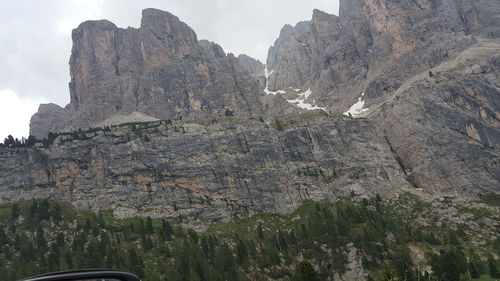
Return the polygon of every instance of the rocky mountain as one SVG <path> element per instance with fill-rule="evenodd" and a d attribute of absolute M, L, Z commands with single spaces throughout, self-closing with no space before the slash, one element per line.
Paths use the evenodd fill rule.
<path fill-rule="evenodd" d="M 4 202 L 35 196 L 55 196 L 85 208 L 113 207 L 119 216 L 154 213 L 140 211 L 144 205 L 165 217 L 171 215 L 175 206 L 190 214 L 207 215 L 202 220 L 230 219 L 233 208 L 251 211 L 291 211 L 304 197 L 327 202 L 352 190 L 361 194 L 395 194 L 410 187 L 428 194 L 444 194 L 466 200 L 500 190 L 500 83 L 500 3 L 496 1 L 412 0 L 396 1 L 342 0 L 339 17 L 314 9 L 312 20 L 285 26 L 269 52 L 266 65 L 244 55 L 226 55 L 220 46 L 207 41 L 198 41 L 194 32 L 176 17 L 166 12 L 144 9 L 141 28 L 122 29 L 107 21 L 84 22 L 73 33 L 74 46 L 71 57 L 71 103 L 64 108 L 44 104 L 31 120 L 31 133 L 36 136 L 45 136 L 49 132 L 64 132 L 28 148 L 3 148 L 0 187 Z M 222 115 L 234 115 L 237 123 L 214 124 Z M 105 127 L 128 122 L 137 124 L 111 128 Z M 195 196 L 201 206 L 189 207 Z M 310 119 L 306 116 L 322 116 L 325 110 L 330 116 Z M 71 130 L 100 127 L 83 132 Z"/>
<path fill-rule="evenodd" d="M 106 20 L 84 22 L 72 32 L 73 46 L 70 62 L 71 81 L 69 85 L 71 97 L 71 101 L 64 109 L 54 105 L 42 105 L 38 113 L 33 116 L 30 127 L 30 134 L 39 137 L 45 137 L 48 132 L 66 131 L 94 126 L 118 114 L 123 116 L 138 113 L 161 119 L 179 117 L 223 115 L 228 110 L 238 116 L 257 117 L 263 114 L 259 94 L 259 85 L 232 54 L 227 55 L 219 45 L 204 40 L 198 41 L 197 36 L 191 28 L 170 13 L 154 9 L 145 9 L 143 13 L 140 27 L 123 29 Z"/>
<path fill-rule="evenodd" d="M 408 79 L 418 74 L 454 57 L 481 38 L 499 38 L 500 24 L 498 20 L 500 12 L 500 3 L 493 1 L 457 1 L 453 0 L 431 1 L 384 1 L 355 0 L 351 1 L 340 1 L 340 16 L 331 15 L 315 9 L 311 20 L 298 23 L 294 26 L 285 25 L 275 43 L 269 50 L 267 65 L 269 73 L 269 89 L 273 91 L 285 91 L 287 96 L 293 97 L 298 95 L 293 89 L 304 91 L 310 88 L 312 93 L 307 100 L 310 104 L 313 99 L 321 106 L 332 112 L 343 113 L 365 92 L 364 98 L 368 105 L 379 104 L 383 96 L 396 90 Z"/>
<path fill-rule="evenodd" d="M 238 58 L 243 67 L 255 78 L 259 81 L 260 88 L 262 89 L 266 87 L 265 65 L 260 62 L 260 61 L 249 56 L 244 54 L 239 54 Z"/>
<path fill-rule="evenodd" d="M 269 90 L 280 94 L 292 103 L 300 98 L 303 104 L 325 108 L 329 112 L 357 117 L 364 116 L 374 120 L 377 127 L 383 130 L 411 183 L 427 190 L 470 194 L 483 187 L 498 191 L 500 179 L 499 153 L 500 135 L 499 124 L 500 110 L 499 101 L 500 89 L 498 81 L 500 52 L 500 3 L 496 1 L 355 1 L 341 1 L 339 17 L 315 10 L 311 21 L 301 22 L 294 26 L 287 25 L 282 29 L 279 37 L 270 49 L 267 64 Z"/>
<path fill-rule="evenodd" d="M 269 52 L 266 65 L 248 56 L 227 54 L 215 43 L 197 39 L 195 32 L 172 14 L 154 9 L 144 9 L 141 27 L 123 29 L 106 20 L 84 22 L 74 32 L 71 59 L 70 104 L 63 108 L 53 104 L 41 105 L 30 124 L 32 137 L 22 143 L 9 138 L 0 148 L 0 269 L 14 281 L 31 272 L 70 268 L 66 256 L 75 256 L 74 265 L 94 267 L 105 264 L 138 272 L 149 280 L 318 280 L 300 274 L 317 272 L 322 280 L 470 280 L 469 274 L 482 275 L 487 257 L 491 276 L 496 276 L 495 258 L 500 256 L 499 222 L 500 174 L 500 2 L 488 0 L 341 0 L 339 17 L 315 9 L 311 20 L 285 26 Z M 49 227 L 35 229 L 33 222 Z M 184 227 L 205 231 L 203 235 Z M 35 259 L 25 253 L 37 251 Z M 141 216 L 149 216 L 145 224 Z"/>
<path fill-rule="evenodd" d="M 369 120 L 332 117 L 319 113 L 312 112 L 288 117 L 269 125 L 259 121 L 229 117 L 194 122 L 180 121 L 162 121 L 126 124 L 104 129 L 59 134 L 51 139 L 52 143 L 37 143 L 30 147 L 0 147 L 0 203 L 33 198 L 55 198 L 70 202 L 79 208 L 96 210 L 111 208 L 118 217 L 141 215 L 175 218 L 182 214 L 204 223 L 230 219 L 234 214 L 270 211 L 291 212 L 306 199 L 329 202 L 340 196 L 348 196 L 351 192 L 371 197 L 378 193 L 384 196 L 397 190 L 407 190 L 411 187 L 384 137 Z"/>
<path fill-rule="evenodd" d="M 244 68 L 245 67 L 252 75 L 257 76 L 263 76 L 265 67 L 260 61 L 249 56 L 244 54 L 241 54 L 237 56 Z"/>

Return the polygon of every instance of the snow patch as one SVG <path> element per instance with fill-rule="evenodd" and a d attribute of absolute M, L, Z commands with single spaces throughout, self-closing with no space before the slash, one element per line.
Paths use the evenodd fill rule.
<path fill-rule="evenodd" d="M 325 110 L 326 108 L 325 106 L 324 108 L 308 103 L 305 102 L 305 101 L 312 93 L 310 89 L 309 89 L 304 92 L 300 93 L 296 99 L 292 100 L 287 100 L 289 103 L 293 104 L 298 107 L 303 109 L 310 110 L 314 110 L 318 109 Z M 315 102 L 313 99 L 313 103 L 315 104 Z"/>
<path fill-rule="evenodd" d="M 264 73 L 266 81 L 265 83 L 265 87 L 264 91 L 266 94 L 267 95 L 286 94 L 286 91 L 284 90 L 270 91 L 268 87 L 268 82 L 269 74 L 270 76 L 273 72 L 273 70 L 270 71 L 272 72 L 268 72 L 268 69 L 266 64 L 265 66 Z"/>
<path fill-rule="evenodd" d="M 344 112 L 343 114 L 347 116 L 357 117 L 362 113 L 368 110 L 367 108 L 364 108 L 364 102 L 362 99 L 365 94 L 364 91 L 361 96 L 361 97 L 358 98 L 358 102 L 357 102 L 350 107 L 348 111 Z"/>

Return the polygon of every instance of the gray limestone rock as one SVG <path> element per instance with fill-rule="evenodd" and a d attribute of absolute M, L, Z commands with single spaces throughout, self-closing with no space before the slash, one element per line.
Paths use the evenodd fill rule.
<path fill-rule="evenodd" d="M 48 132 L 66 131 L 93 126 L 117 114 L 126 115 L 137 112 L 161 119 L 177 117 L 218 116 L 229 110 L 238 116 L 254 117 L 262 115 L 259 82 L 251 76 L 234 56 L 225 54 L 222 48 L 216 44 L 206 41 L 198 41 L 195 33 L 191 28 L 170 13 L 154 9 L 144 9 L 140 29 L 131 28 L 123 29 L 106 20 L 85 22 L 72 32 L 73 46 L 70 62 L 71 81 L 69 85 L 72 102 L 66 106 L 65 116 L 61 115 L 61 110 L 48 110 L 38 113 L 31 126 L 31 134 L 40 137 L 46 136 Z"/>
<path fill-rule="evenodd" d="M 291 88 L 310 89 L 312 93 L 307 99 L 310 103 L 314 100 L 320 106 L 334 113 L 344 113 L 365 92 L 364 98 L 368 105 L 380 103 L 381 98 L 397 89 L 404 81 L 453 57 L 475 42 L 476 37 L 498 38 L 500 27 L 500 4 L 495 1 L 426 1 L 393 1 L 345 0 L 340 2 L 340 16 L 330 15 L 315 9 L 311 21 L 300 22 L 295 26 L 285 25 L 281 31 L 280 36 L 269 50 L 267 65 L 270 72 L 269 81 L 270 90 L 286 90 L 288 99 L 298 94 L 287 90 Z"/>
<path fill-rule="evenodd" d="M 349 110 L 354 117 L 364 116 L 375 120 L 376 126 L 385 132 L 388 141 L 409 181 L 416 186 L 432 192 L 449 192 L 466 197 L 472 194 L 499 191 L 500 182 L 499 151 L 499 72 L 498 57 L 500 53 L 499 31 L 500 27 L 500 1 L 393 1 L 341 0 L 339 17 L 315 10 L 311 21 L 301 22 L 294 27 L 288 25 L 283 28 L 279 37 L 269 51 L 267 66 L 272 72 L 269 76 L 269 90 L 296 88 L 301 89 L 298 93 L 288 92 L 284 95 L 290 99 L 307 89 L 312 91 L 305 102 L 314 103 L 333 113 L 342 114 Z"/>
<path fill-rule="evenodd" d="M 31 134 L 42 137 L 50 131 L 66 131 L 102 124 L 116 124 L 115 120 L 188 119 L 192 122 L 156 122 L 140 125 L 116 127 L 110 131 L 62 134 L 51 147 L 19 148 L 0 148 L 0 197 L 3 202 L 50 196 L 67 200 L 82 208 L 113 208 L 117 216 L 123 217 L 141 214 L 160 216 L 192 215 L 206 222 L 225 220 L 240 212 L 291 211 L 304 199 L 330 201 L 351 191 L 364 194 L 392 193 L 411 187 L 430 194 L 435 193 L 470 199 L 483 193 L 498 192 L 500 184 L 500 1 L 415 0 L 401 1 L 341 0 L 339 17 L 315 10 L 311 20 L 285 26 L 269 52 L 266 66 L 247 56 L 226 54 L 219 45 L 205 40 L 198 41 L 195 33 L 175 16 L 155 9 L 144 9 L 141 28 L 122 29 L 105 20 L 82 23 L 73 33 L 73 49 L 70 61 L 71 77 L 70 87 L 71 101 L 65 108 L 43 104 L 31 120 Z M 339 116 L 349 110 L 356 119 L 324 117 L 321 109 Z M 275 117 L 313 109 L 317 111 L 274 121 Z M 221 123 L 216 117 L 227 114 L 236 116 Z"/>
<path fill-rule="evenodd" d="M 49 147 L 38 144 L 31 148 L 16 148 L 0 147 L 0 203 L 47 197 L 65 200 L 80 208 L 96 210 L 112 208 L 117 216 L 147 215 L 174 218 L 182 214 L 205 223 L 230 219 L 234 215 L 266 211 L 291 212 L 305 200 L 332 201 L 339 196 L 347 196 L 352 192 L 372 196 L 377 193 L 390 196 L 396 191 L 411 188 L 383 136 L 369 120 L 330 117 L 312 112 L 282 119 L 278 130 L 270 127 L 276 125 L 235 117 L 200 119 L 196 122 L 162 121 L 116 126 L 109 129 L 60 134 Z"/>
<path fill-rule="evenodd" d="M 66 124 L 70 118 L 70 111 L 55 104 L 49 103 L 51 104 L 41 104 L 38 109 L 38 112 L 31 117 L 30 124 L 30 135 L 37 136 L 41 136 L 45 137 L 48 132 L 54 132 L 59 130 L 60 126 Z"/>
<path fill-rule="evenodd" d="M 264 70 L 265 66 L 258 60 L 244 54 L 240 54 L 239 56 L 238 54 L 238 58 L 243 67 L 248 70 L 248 72 L 255 76 L 263 76 L 264 74 Z"/>

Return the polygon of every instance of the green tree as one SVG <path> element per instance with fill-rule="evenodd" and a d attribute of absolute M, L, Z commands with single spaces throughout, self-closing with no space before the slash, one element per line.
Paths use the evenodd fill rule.
<path fill-rule="evenodd" d="M 400 246 L 402 247 L 397 247 L 394 252 L 394 264 L 395 268 L 399 275 L 401 280 L 411 280 L 412 276 L 413 270 L 412 271 L 413 264 L 409 251 L 408 247 L 404 246 Z"/>
<path fill-rule="evenodd" d="M 154 232 L 153 223 L 151 217 L 148 216 L 146 220 L 146 224 L 145 229 L 146 233 L 151 234 L 155 233 Z"/>
<path fill-rule="evenodd" d="M 171 241 L 172 239 L 173 229 L 168 221 L 162 219 L 162 228 L 165 235 L 165 240 L 167 241 Z"/>
<path fill-rule="evenodd" d="M 236 252 L 238 263 L 239 264 L 241 265 L 247 261 L 248 257 L 248 251 L 245 242 L 238 238 L 237 239 L 236 248 Z"/>
<path fill-rule="evenodd" d="M 464 273 L 467 269 L 467 263 L 465 258 L 462 252 L 459 249 L 455 248 L 447 251 L 441 251 L 439 256 L 433 258 L 431 262 L 433 271 L 439 280 L 440 279 L 451 281 L 459 281 L 460 275 Z"/>
<path fill-rule="evenodd" d="M 488 255 L 488 265 L 489 273 L 491 278 L 500 278 L 500 274 L 498 271 L 496 264 L 496 262 L 492 255 Z"/>
<path fill-rule="evenodd" d="M 38 212 L 40 220 L 49 220 L 49 209 L 50 205 L 47 199 L 43 199 L 38 208 Z"/>
<path fill-rule="evenodd" d="M 470 273 L 466 272 L 466 273 L 460 275 L 459 281 L 473 281 L 473 280 Z"/>
<path fill-rule="evenodd" d="M 60 205 L 57 203 L 55 203 L 53 207 L 50 210 L 49 215 L 53 222 L 58 223 L 62 220 L 62 211 Z"/>
<path fill-rule="evenodd" d="M 34 199 L 33 198 L 32 203 L 30 207 L 30 216 L 31 218 L 35 218 L 38 213 L 38 203 L 36 199 Z"/>
<path fill-rule="evenodd" d="M 292 279 L 292 281 L 319 281 L 320 279 L 317 273 L 310 263 L 307 261 L 302 261 L 296 266 Z"/>
<path fill-rule="evenodd" d="M 36 242 L 36 246 L 41 255 L 42 253 L 43 255 L 43 250 L 46 246 L 46 242 L 43 229 L 39 226 L 36 232 L 35 240 Z"/>
<path fill-rule="evenodd" d="M 500 237 L 498 237 L 494 240 L 493 244 L 493 248 L 495 251 L 498 257 L 499 255 L 500 257 Z"/>
<path fill-rule="evenodd" d="M 377 275 L 377 280 L 382 281 L 400 281 L 399 275 L 396 269 L 392 266 L 387 263 L 384 263 L 381 267 Z"/>
<path fill-rule="evenodd" d="M 259 238 L 259 239 L 263 240 L 264 239 L 264 235 L 262 223 L 259 223 L 258 227 L 257 228 L 257 234 Z"/>
<path fill-rule="evenodd" d="M 16 203 L 14 203 L 11 208 L 11 221 L 14 222 L 16 221 L 20 214 L 20 210 L 18 204 Z"/>
<path fill-rule="evenodd" d="M 226 245 L 222 245 L 219 250 L 215 263 L 218 269 L 225 275 L 227 280 L 239 280 L 238 274 L 236 270 L 236 265 L 234 259 L 233 254 L 230 248 Z"/>

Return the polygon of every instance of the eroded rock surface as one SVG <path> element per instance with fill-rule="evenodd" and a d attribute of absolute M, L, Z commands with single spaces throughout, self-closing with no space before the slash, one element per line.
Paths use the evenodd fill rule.
<path fill-rule="evenodd" d="M 370 120 L 353 120 L 345 118 L 326 117 L 319 113 L 310 113 L 313 117 L 300 115 L 282 121 L 285 127 L 277 130 L 262 122 L 235 118 L 212 119 L 191 123 L 161 121 L 114 127 L 109 131 L 83 132 L 59 135 L 50 146 L 37 145 L 33 148 L 0 148 L 0 203 L 34 198 L 47 197 L 63 199 L 78 207 L 88 209 L 113 209 L 117 216 L 149 215 L 175 218 L 180 215 L 186 215 L 205 222 L 228 220 L 235 214 L 267 211 L 290 212 L 304 200 L 331 201 L 340 196 L 347 196 L 352 192 L 372 196 L 377 193 L 394 195 L 394 191 L 411 188 L 384 138 Z"/>
<path fill-rule="evenodd" d="M 154 128 L 134 129 L 126 126 L 82 136 L 75 132 L 73 141 L 65 140 L 70 134 L 60 137 L 48 148 L 2 148 L 0 174 L 1 199 L 5 201 L 52 196 L 69 200 L 81 208 L 113 208 L 119 217 L 141 214 L 164 216 L 192 215 L 204 221 L 225 220 L 239 212 L 290 211 L 304 198 L 328 201 L 353 190 L 362 194 L 391 193 L 407 188 L 417 188 L 425 194 L 447 194 L 457 198 L 474 199 L 480 194 L 500 191 L 500 1 L 415 0 L 407 1 L 341 0 L 339 17 L 315 10 L 311 20 L 285 26 L 271 49 L 265 66 L 250 57 L 226 55 L 221 47 L 209 41 L 198 41 L 194 32 L 172 14 L 152 9 L 145 10 L 140 28 L 122 29 L 107 21 L 84 22 L 73 33 L 74 46 L 71 58 L 71 103 L 64 108 L 44 104 L 31 120 L 31 134 L 44 137 L 49 131 L 62 131 L 124 122 L 186 117 L 197 122 L 158 125 Z M 304 126 L 293 123 L 281 124 L 268 117 L 284 116 L 299 111 L 322 115 L 321 111 L 370 119 L 315 119 Z M 243 118 L 232 124 L 207 121 L 227 113 Z"/>
<path fill-rule="evenodd" d="M 399 88 L 402 83 L 413 76 L 452 58 L 471 45 L 475 43 L 477 38 L 498 38 L 500 34 L 500 3 L 495 1 L 456 1 L 452 0 L 432 1 L 396 1 L 346 0 L 340 2 L 340 16 L 334 16 L 315 9 L 311 20 L 298 23 L 294 26 L 285 25 L 274 45 L 270 48 L 267 63 L 270 90 L 284 90 L 289 98 L 298 95 L 292 89 L 311 90 L 312 94 L 308 97 L 307 102 L 316 104 L 334 113 L 344 113 L 363 94 L 368 106 L 379 103 L 383 97 Z"/>
<path fill-rule="evenodd" d="M 257 117 L 262 114 L 259 82 L 253 78 L 232 54 L 227 55 L 219 45 L 206 41 L 198 41 L 195 32 L 171 13 L 153 9 L 145 9 L 143 13 L 141 25 L 139 29 L 131 28 L 123 29 L 106 20 L 85 22 L 73 31 L 73 46 L 70 62 L 71 81 L 69 85 L 71 97 L 71 102 L 64 109 L 50 110 L 46 106 L 32 118 L 30 133 L 37 137 L 45 137 L 48 133 L 90 127 L 115 115 L 128 115 L 134 112 L 139 112 L 160 119 L 176 117 L 213 116 L 223 115 L 226 110 L 233 111 L 236 116 Z"/>
<path fill-rule="evenodd" d="M 287 91 L 282 95 L 288 100 L 294 100 L 308 88 L 309 94 L 303 102 L 325 108 L 330 112 L 374 119 L 377 127 L 383 130 L 409 181 L 416 186 L 432 192 L 452 192 L 465 197 L 477 193 L 500 191 L 499 115 L 500 109 L 499 65 L 500 43 L 500 1 L 380 1 L 355 0 L 340 2 L 340 16 L 336 16 L 315 10 L 311 20 L 283 27 L 279 37 L 269 51 L 267 66 L 269 73 L 269 91 Z"/>

